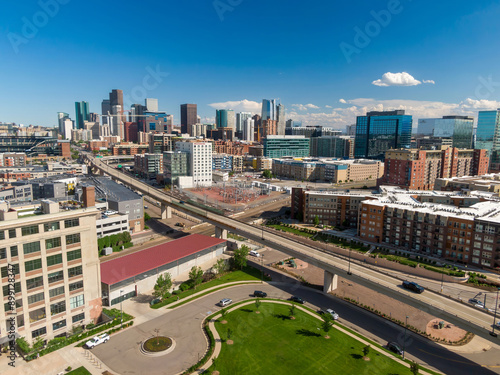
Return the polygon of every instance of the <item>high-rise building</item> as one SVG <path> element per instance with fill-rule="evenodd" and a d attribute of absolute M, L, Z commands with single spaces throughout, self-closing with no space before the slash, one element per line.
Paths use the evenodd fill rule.
<path fill-rule="evenodd" d="M 158 110 L 158 99 L 154 98 L 146 98 L 145 101 L 145 106 L 147 111 L 150 112 L 157 112 Z"/>
<path fill-rule="evenodd" d="M 64 121 L 67 119 L 69 119 L 69 114 L 67 113 L 62 112 L 58 112 L 58 129 L 60 134 L 64 136 Z"/>
<path fill-rule="evenodd" d="M 326 136 L 322 137 L 314 137 L 310 138 L 310 156 L 321 157 L 350 158 L 350 153 L 352 140 L 348 137 L 330 136 Z"/>
<path fill-rule="evenodd" d="M 248 118 L 244 120 L 242 135 L 243 133 L 242 139 L 248 141 L 254 141 L 254 136 L 255 130 L 254 125 L 255 127 L 255 122 L 252 118 Z"/>
<path fill-rule="evenodd" d="M 88 102 L 82 101 L 80 102 L 75 102 L 76 125 L 76 129 L 83 129 L 84 123 L 84 121 L 89 121 L 89 109 Z"/>
<path fill-rule="evenodd" d="M 276 121 L 277 119 L 276 100 L 274 99 L 269 100 L 265 99 L 263 99 L 262 104 L 262 120 L 271 120 Z"/>
<path fill-rule="evenodd" d="M 394 111 L 374 112 L 369 112 L 364 116 L 358 116 L 356 124 L 355 151 L 355 158 L 384 159 L 386 150 L 393 149 L 410 148 L 411 144 L 412 120 L 412 115 L 405 115 L 405 110 L 396 110 Z"/>
<path fill-rule="evenodd" d="M 287 156 L 298 157 L 308 157 L 310 152 L 310 147 L 309 140 L 303 136 L 288 136 L 270 135 L 263 139 L 264 152 L 264 156 L 268 158 L 279 158 Z"/>
<path fill-rule="evenodd" d="M 109 98 L 111 109 L 113 106 L 120 105 L 123 109 L 123 91 L 118 89 L 114 89 L 110 92 L 109 97 Z"/>
<path fill-rule="evenodd" d="M 192 184 L 194 187 L 199 186 L 212 186 L 212 142 L 207 142 L 179 141 L 175 143 L 175 151 L 187 152 L 189 155 L 189 171 L 193 179 Z"/>
<path fill-rule="evenodd" d="M 496 110 L 490 111 L 479 111 L 477 124 L 475 148 L 481 149 L 485 149 L 488 151 L 490 158 L 490 170 L 495 171 L 500 170 L 500 140 L 499 136 L 500 128 L 500 109 Z"/>
<path fill-rule="evenodd" d="M 489 161 L 486 150 L 476 149 L 460 149 L 442 145 L 442 149 L 438 150 L 404 149 L 388 150 L 385 157 L 385 170 L 384 183 L 398 186 L 414 190 L 433 190 L 436 178 L 444 178 L 483 175 L 487 173 Z"/>
<path fill-rule="evenodd" d="M 302 127 L 302 122 L 300 121 L 295 121 L 291 119 L 290 119 L 286 121 L 286 128 L 298 127 Z"/>
<path fill-rule="evenodd" d="M 252 113 L 250 112 L 240 112 L 236 113 L 236 127 L 235 131 L 237 132 L 241 132 L 243 131 L 244 123 L 245 120 L 252 117 Z"/>
<path fill-rule="evenodd" d="M 219 109 L 221 110 L 216 110 L 216 127 L 219 128 L 229 128 L 233 129 L 233 133 L 235 131 L 236 127 L 236 119 L 235 114 L 233 110 Z"/>
<path fill-rule="evenodd" d="M 285 106 L 281 104 L 280 104 L 276 107 L 277 113 L 277 134 L 280 135 L 285 135 L 286 122 L 285 117 Z"/>
<path fill-rule="evenodd" d="M 356 134 L 356 124 L 351 124 L 353 125 L 347 125 L 346 128 L 346 134 L 350 136 L 355 136 Z"/>
<path fill-rule="evenodd" d="M 188 126 L 191 125 L 198 123 L 197 116 L 197 105 L 195 104 L 182 104 L 180 110 L 181 108 L 181 133 L 185 134 L 188 133 Z"/>
<path fill-rule="evenodd" d="M 104 125 L 109 125 L 109 119 L 108 115 L 111 113 L 110 100 L 108 99 L 104 99 L 101 104 L 101 109 L 102 119 L 101 124 Z"/>
<path fill-rule="evenodd" d="M 431 118 L 419 119 L 418 124 L 418 129 L 417 134 L 434 136 L 432 137 L 448 138 L 452 140 L 452 146 L 459 148 L 471 148 L 473 143 L 473 132 L 474 118 L 467 116 L 444 116 L 441 118 Z"/>

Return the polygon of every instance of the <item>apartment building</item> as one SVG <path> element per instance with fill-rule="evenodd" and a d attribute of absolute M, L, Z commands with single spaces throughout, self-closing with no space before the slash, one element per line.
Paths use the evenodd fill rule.
<path fill-rule="evenodd" d="M 147 179 L 155 179 L 157 175 L 163 175 L 163 153 L 147 153 L 145 154 L 134 155 L 134 172 Z"/>
<path fill-rule="evenodd" d="M 500 174 L 489 174 L 481 176 L 477 176 L 473 177 L 469 176 L 446 178 L 437 178 L 435 182 L 435 190 L 451 191 L 468 190 L 472 191 L 473 190 L 489 192 L 500 193 Z"/>
<path fill-rule="evenodd" d="M 111 149 L 112 151 L 112 155 L 116 156 L 121 155 L 131 155 L 142 154 L 147 153 L 149 149 L 149 145 L 145 144 L 137 144 L 122 142 L 123 143 L 113 145 Z"/>
<path fill-rule="evenodd" d="M 0 310 L 0 344 L 8 342 L 7 319 L 14 318 L 17 333 L 31 342 L 39 338 L 46 340 L 64 336 L 75 325 L 97 322 L 102 310 L 100 277 L 96 230 L 96 217 L 97 209 L 93 207 L 71 211 L 59 211 L 59 204 L 51 201 L 42 201 L 42 215 L 23 217 L 18 216 L 18 212 L 2 204 L 0 215 L 0 265 L 4 308 Z M 15 306 L 8 304 L 8 296 L 11 291 L 15 293 Z M 15 273 L 15 282 L 11 284 L 12 273 Z"/>
<path fill-rule="evenodd" d="M 418 190 L 430 190 L 434 189 L 434 183 L 437 178 L 444 178 L 482 175 L 488 172 L 489 159 L 486 150 L 470 149 L 462 149 L 446 146 L 442 146 L 440 150 L 400 149 L 386 151 L 384 183 L 408 188 Z"/>
<path fill-rule="evenodd" d="M 189 165 L 189 172 L 192 179 L 192 186 L 212 186 L 212 144 L 209 142 L 185 141 L 180 141 L 175 143 L 175 150 L 188 153 L 189 155 L 188 161 Z"/>

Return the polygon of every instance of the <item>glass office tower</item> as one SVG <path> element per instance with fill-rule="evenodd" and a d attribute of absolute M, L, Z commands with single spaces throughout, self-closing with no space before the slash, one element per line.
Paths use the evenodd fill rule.
<path fill-rule="evenodd" d="M 497 171 L 500 161 L 500 143 L 499 136 L 500 110 L 496 110 L 492 111 L 479 111 L 478 118 L 478 122 L 476 132 L 476 136 L 475 149 L 484 149 L 488 150 L 490 158 L 490 168 Z"/>
<path fill-rule="evenodd" d="M 410 148 L 411 143 L 412 119 L 412 115 L 405 115 L 405 110 L 395 110 L 397 111 L 374 112 L 368 112 L 366 116 L 358 116 L 356 124 L 355 149 L 355 158 L 364 158 L 384 160 L 385 156 L 385 151 L 389 149 L 406 148 Z"/>

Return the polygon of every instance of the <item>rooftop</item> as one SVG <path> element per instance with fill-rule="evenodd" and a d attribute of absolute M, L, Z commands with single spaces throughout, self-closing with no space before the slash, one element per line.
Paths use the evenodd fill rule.
<path fill-rule="evenodd" d="M 192 234 L 181 238 L 149 248 L 115 259 L 100 263 L 101 277 L 101 281 L 107 285 L 111 285 L 164 265 L 181 259 L 185 257 L 196 253 L 213 246 L 225 243 L 226 241 L 211 237 L 198 234 Z"/>
<path fill-rule="evenodd" d="M 90 177 L 80 178 L 78 181 L 79 184 L 91 185 L 95 186 L 96 199 L 101 198 L 119 202 L 124 201 L 129 201 L 133 200 L 142 199 L 140 195 L 139 195 L 132 190 L 125 186 L 117 183 L 107 177 L 97 176 L 99 177 Z"/>

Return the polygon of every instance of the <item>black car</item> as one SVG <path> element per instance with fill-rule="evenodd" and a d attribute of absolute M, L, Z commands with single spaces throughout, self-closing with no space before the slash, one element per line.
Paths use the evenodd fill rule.
<path fill-rule="evenodd" d="M 291 301 L 296 302 L 302 304 L 306 303 L 305 302 L 301 297 L 295 296 L 291 296 L 290 299 Z"/>
<path fill-rule="evenodd" d="M 399 355 L 403 355 L 403 351 L 399 345 L 397 343 L 393 342 L 388 342 L 387 344 L 387 348 L 391 351 Z"/>
<path fill-rule="evenodd" d="M 422 293 L 424 290 L 424 288 L 415 282 L 403 281 L 403 282 L 402 286 L 407 289 L 411 290 L 417 293 Z"/>
<path fill-rule="evenodd" d="M 266 293 L 262 291 L 254 291 L 253 295 L 255 296 L 253 297 L 259 297 L 263 298 L 267 297 L 267 293 Z"/>

